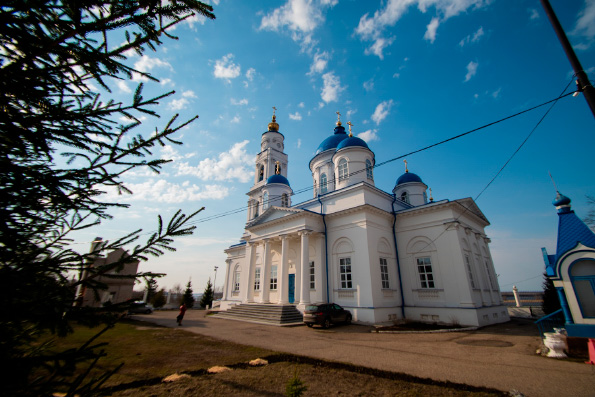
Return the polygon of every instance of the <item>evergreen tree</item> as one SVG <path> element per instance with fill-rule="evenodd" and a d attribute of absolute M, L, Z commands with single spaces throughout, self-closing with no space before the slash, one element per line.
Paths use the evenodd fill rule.
<path fill-rule="evenodd" d="M 187 308 L 192 308 L 194 305 L 195 299 L 193 296 L 193 292 L 192 288 L 191 281 L 189 280 L 186 286 L 186 290 L 185 291 L 181 302 L 186 304 Z"/>
<path fill-rule="evenodd" d="M 146 302 L 148 303 L 152 302 L 152 301 L 154 297 L 157 292 L 157 283 L 156 279 L 157 278 L 152 275 L 145 278 L 146 288 L 145 287 L 146 295 Z"/>
<path fill-rule="evenodd" d="M 211 309 L 212 308 L 212 304 L 214 297 L 213 285 L 212 284 L 210 278 L 209 279 L 207 285 L 205 288 L 203 295 L 200 302 L 200 306 L 205 309 L 208 305 Z"/>
<path fill-rule="evenodd" d="M 544 291 L 542 307 L 544 314 L 549 314 L 561 308 L 559 299 L 558 294 L 551 279 L 544 272 L 544 279 L 543 284 Z"/>
<path fill-rule="evenodd" d="M 212 7 L 195 0 L 105 0 L 83 1 L 43 0 L 8 0 L 2 4 L 0 30 L 0 243 L 0 360 L 5 369 L 0 372 L 1 391 L 7 395 L 49 395 L 62 389 L 72 395 L 94 394 L 104 381 L 68 380 L 82 362 L 92 363 L 104 354 L 99 350 L 101 344 L 92 343 L 64 352 L 54 352 L 39 340 L 48 333 L 63 336 L 71 332 L 73 320 L 88 325 L 106 324 L 110 327 L 117 317 L 113 311 L 126 309 L 120 305 L 111 305 L 104 308 L 84 308 L 75 297 L 75 291 L 91 291 L 97 295 L 107 286 L 97 281 L 99 277 L 138 278 L 151 274 L 120 275 L 114 272 L 130 262 L 172 251 L 173 237 L 191 234 L 194 228 L 187 223 L 198 211 L 187 216 L 179 211 L 165 224 L 159 215 L 156 230 L 143 243 L 139 240 L 143 234 L 138 230 L 105 244 L 94 244 L 90 253 L 78 252 L 70 239 L 73 232 L 98 225 L 102 220 L 110 218 L 110 209 L 127 207 L 122 198 L 113 203 L 103 194 L 106 189 L 115 189 L 122 194 L 131 194 L 121 179 L 129 170 L 148 169 L 158 173 L 168 160 L 151 158 L 155 145 L 180 144 L 173 136 L 197 117 L 179 123 L 177 115 L 156 129 L 145 130 L 141 124 L 141 115 L 159 117 L 152 108 L 173 92 L 149 98 L 143 97 L 143 84 L 139 84 L 128 102 L 111 99 L 110 83 L 132 80 L 133 74 L 155 82 L 155 77 L 126 65 L 126 54 L 132 51 L 140 55 L 161 45 L 164 38 L 176 38 L 167 32 L 194 13 L 213 19 Z M 130 254 L 113 263 L 92 267 L 88 266 L 99 252 L 132 245 Z M 78 280 L 70 281 L 72 271 L 79 274 Z"/>
<path fill-rule="evenodd" d="M 166 303 L 165 291 L 163 288 L 158 291 L 155 294 L 150 302 L 153 306 L 153 307 L 158 308 L 163 307 Z"/>

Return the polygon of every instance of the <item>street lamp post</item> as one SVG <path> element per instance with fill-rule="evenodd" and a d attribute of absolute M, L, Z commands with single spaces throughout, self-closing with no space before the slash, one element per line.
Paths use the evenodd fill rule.
<path fill-rule="evenodd" d="M 214 266 L 215 275 L 213 285 L 213 296 L 215 295 L 216 291 L 216 286 L 215 288 L 216 283 L 216 279 L 218 266 Z"/>

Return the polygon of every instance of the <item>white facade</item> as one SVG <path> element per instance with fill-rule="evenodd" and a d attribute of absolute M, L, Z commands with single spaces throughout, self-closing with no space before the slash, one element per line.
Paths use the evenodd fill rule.
<path fill-rule="evenodd" d="M 481 326 L 510 320 L 503 304 L 484 228 L 490 224 L 471 198 L 435 202 L 427 200 L 426 186 L 417 175 L 407 172 L 400 177 L 392 195 L 375 187 L 373 169 L 375 162 L 374 154 L 363 140 L 347 135 L 339 120 L 334 133 L 321 144 L 310 164 L 313 180 L 314 198 L 292 206 L 287 200 L 272 202 L 283 194 L 291 194 L 287 174 L 287 155 L 265 145 L 256 158 L 257 173 L 255 183 L 248 193 L 250 206 L 261 203 L 258 211 L 250 209 L 241 242 L 228 248 L 222 309 L 241 303 L 296 304 L 300 311 L 310 303 L 335 302 L 352 312 L 354 321 L 366 323 L 384 323 L 405 318 L 409 320 Z M 262 140 L 276 138 L 282 147 L 283 138 L 274 119 Z M 271 174 L 270 161 L 283 164 L 276 174 Z M 262 178 L 257 174 L 264 164 Z M 268 191 L 268 203 L 263 198 Z"/>

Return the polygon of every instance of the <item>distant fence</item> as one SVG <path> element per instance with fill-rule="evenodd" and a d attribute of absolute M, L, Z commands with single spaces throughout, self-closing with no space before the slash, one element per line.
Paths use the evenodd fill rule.
<path fill-rule="evenodd" d="M 519 291 L 518 293 L 519 299 L 521 306 L 541 306 L 543 302 L 543 291 L 529 291 L 523 292 Z M 504 305 L 509 306 L 516 306 L 516 302 L 512 291 L 508 292 L 501 292 L 502 300 Z"/>

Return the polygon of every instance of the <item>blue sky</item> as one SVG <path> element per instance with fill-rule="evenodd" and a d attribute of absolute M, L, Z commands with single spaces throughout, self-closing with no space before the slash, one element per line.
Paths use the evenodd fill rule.
<path fill-rule="evenodd" d="M 90 241 L 97 235 L 110 240 L 138 227 L 149 233 L 156 228 L 157 213 L 169 218 L 179 207 L 187 213 L 206 206 L 197 220 L 247 206 L 247 192 L 253 182 L 254 160 L 274 106 L 289 158 L 288 177 L 294 192 L 312 185 L 308 164 L 321 140 L 332 134 L 338 110 L 344 122 L 352 121 L 354 133 L 367 141 L 379 163 L 557 98 L 572 79 L 572 69 L 538 0 L 409 0 L 375 1 L 336 0 L 242 1 L 213 1 L 216 21 L 197 19 L 178 25 L 172 33 L 180 37 L 141 57 L 131 54 L 128 62 L 160 79 L 160 83 L 146 82 L 146 94 L 177 90 L 156 109 L 163 119 L 146 119 L 141 130 L 147 134 L 177 112 L 183 120 L 198 114 L 201 118 L 183 130 L 179 136 L 184 145 L 159 149 L 156 156 L 175 159 L 158 175 L 137 171 L 124 179 L 134 195 L 113 198 L 132 204 L 130 209 L 113 211 L 114 219 L 76 237 L 79 243 Z M 486 229 L 502 291 L 511 289 L 514 283 L 522 290 L 541 290 L 543 266 L 541 246 L 554 253 L 558 217 L 551 202 L 556 193 L 547 172 L 551 172 L 560 191 L 572 199 L 573 208 L 582 218 L 588 211 L 585 195 L 595 196 L 594 160 L 595 120 L 582 96 L 562 98 L 503 172 L 476 201 L 492 224 Z M 531 112 L 407 158 L 410 171 L 419 175 L 432 190 L 435 199 L 476 198 L 544 115 L 548 105 Z M 243 212 L 197 224 L 195 235 L 177 240 L 177 252 L 141 264 L 141 270 L 168 273 L 158 284 L 166 288 L 186 283 L 191 276 L 195 292 L 201 292 L 218 265 L 217 286 L 221 286 L 225 267 L 223 250 L 241 237 L 247 214 Z M 589 77 L 595 80 L 595 0 L 550 0 Z M 375 169 L 375 186 L 389 192 L 404 170 L 404 163 L 399 160 Z M 113 96 L 120 101 L 131 97 L 138 80 L 113 84 Z M 291 198 L 294 204 L 312 197 L 311 190 Z"/>

